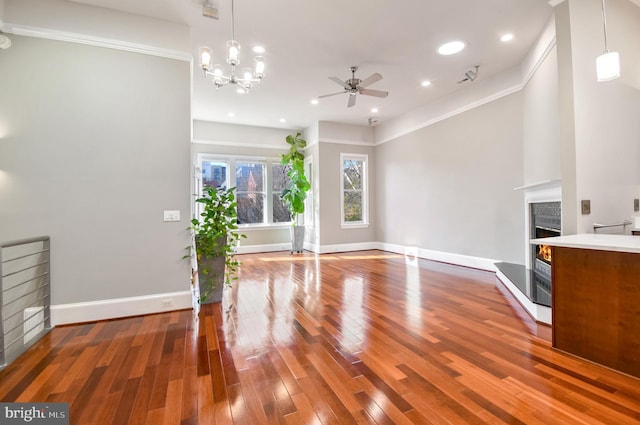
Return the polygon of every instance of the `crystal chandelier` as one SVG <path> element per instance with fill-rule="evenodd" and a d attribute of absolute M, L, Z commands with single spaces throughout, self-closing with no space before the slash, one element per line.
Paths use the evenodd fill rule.
<path fill-rule="evenodd" d="M 200 48 L 200 63 L 204 73 L 205 77 L 212 77 L 212 81 L 218 89 L 228 84 L 234 84 L 238 86 L 238 93 L 248 93 L 253 86 L 253 83 L 259 83 L 264 76 L 264 70 L 265 66 L 263 57 L 259 56 L 254 57 L 255 65 L 255 69 L 248 68 L 244 68 L 237 74 L 237 68 L 240 63 L 239 59 L 240 45 L 235 39 L 234 0 L 231 0 L 232 34 L 232 39 L 226 42 L 227 50 L 227 56 L 226 61 L 231 67 L 229 74 L 225 74 L 221 65 L 217 64 L 212 66 L 212 50 L 204 46 Z"/>

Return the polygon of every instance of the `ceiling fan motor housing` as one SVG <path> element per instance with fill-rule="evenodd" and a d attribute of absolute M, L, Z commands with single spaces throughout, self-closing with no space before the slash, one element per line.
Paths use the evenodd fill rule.
<path fill-rule="evenodd" d="M 382 75 L 375 73 L 364 80 L 355 77 L 355 71 L 359 68 L 356 66 L 351 66 L 350 70 L 352 73 L 352 78 L 343 81 L 337 77 L 329 77 L 330 80 L 342 86 L 344 91 L 320 96 L 318 98 L 322 98 L 347 93 L 349 94 L 347 107 L 353 107 L 355 104 L 356 95 L 359 94 L 384 98 L 388 95 L 388 92 L 377 90 L 367 89 L 368 86 L 382 79 Z"/>

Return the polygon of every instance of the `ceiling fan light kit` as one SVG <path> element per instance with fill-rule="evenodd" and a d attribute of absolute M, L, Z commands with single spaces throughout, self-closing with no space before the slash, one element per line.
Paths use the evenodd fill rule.
<path fill-rule="evenodd" d="M 347 103 L 347 107 L 353 107 L 356 102 L 356 95 L 359 94 L 383 98 L 387 97 L 389 93 L 385 91 L 367 89 L 368 86 L 384 78 L 379 74 L 375 73 L 363 80 L 361 80 L 355 77 L 355 73 L 359 67 L 353 65 L 350 69 L 352 74 L 351 78 L 344 81 L 336 77 L 329 77 L 330 80 L 342 86 L 344 91 L 318 96 L 319 99 L 341 94 L 347 93 L 349 94 Z"/>
<path fill-rule="evenodd" d="M 229 84 L 234 84 L 238 86 L 240 92 L 248 93 L 255 83 L 260 83 L 264 76 L 265 65 L 263 56 L 254 56 L 255 65 L 254 69 L 248 68 L 243 69 L 237 75 L 237 67 L 240 63 L 239 57 L 240 51 L 240 45 L 235 39 L 234 0 L 231 0 L 232 32 L 232 39 L 226 42 L 227 52 L 226 62 L 231 68 L 229 74 L 225 74 L 222 66 L 218 64 L 212 65 L 213 56 L 212 51 L 209 47 L 204 46 L 199 48 L 200 64 L 205 77 L 212 77 L 212 81 L 215 85 L 217 89 Z"/>

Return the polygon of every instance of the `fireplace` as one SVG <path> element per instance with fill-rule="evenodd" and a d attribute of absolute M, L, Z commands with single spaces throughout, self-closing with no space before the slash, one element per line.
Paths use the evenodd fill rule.
<path fill-rule="evenodd" d="M 541 244 L 531 246 L 531 258 L 532 288 L 532 294 L 533 301 L 546 305 L 550 305 L 551 297 L 551 269 L 552 259 L 551 248 L 547 245 Z M 537 239 L 557 236 L 561 235 L 561 202 L 539 202 L 537 203 L 530 203 L 530 239 Z"/>
<path fill-rule="evenodd" d="M 524 199 L 525 205 L 523 209 L 525 225 L 522 229 L 525 243 L 524 252 L 524 264 L 501 262 L 496 263 L 497 277 L 504 285 L 505 289 L 515 296 L 519 302 L 536 321 L 549 324 L 552 322 L 551 305 L 552 301 L 551 296 L 551 264 L 553 260 L 550 247 L 543 244 L 535 245 L 530 244 L 531 239 L 541 239 L 561 235 L 561 185 L 559 180 L 550 180 L 528 185 L 516 188 L 516 190 L 524 189 Z"/>

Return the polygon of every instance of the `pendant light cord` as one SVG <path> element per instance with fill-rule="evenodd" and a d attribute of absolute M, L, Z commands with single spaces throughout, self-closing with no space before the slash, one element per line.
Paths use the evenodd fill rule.
<path fill-rule="evenodd" d="M 602 0 L 602 8 L 603 22 L 604 40 L 605 52 L 609 52 L 607 37 L 607 30 L 606 17 L 605 0 Z"/>
<path fill-rule="evenodd" d="M 235 28 L 234 9 L 234 0 L 232 0 L 231 3 L 232 24 L 232 40 L 235 40 Z M 605 45 L 606 43 L 606 34 L 605 36 Z M 604 2 L 603 4 L 603 9 L 604 7 Z M 606 31 L 606 26 L 605 28 L 605 33 Z"/>

